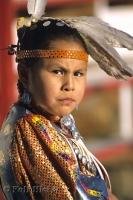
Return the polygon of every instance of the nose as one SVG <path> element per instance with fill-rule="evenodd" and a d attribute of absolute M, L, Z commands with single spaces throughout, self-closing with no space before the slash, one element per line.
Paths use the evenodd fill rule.
<path fill-rule="evenodd" d="M 71 91 L 75 90 L 75 85 L 74 76 L 73 76 L 70 74 L 65 77 L 64 78 L 63 87 L 62 85 L 62 90 L 67 91 Z"/>

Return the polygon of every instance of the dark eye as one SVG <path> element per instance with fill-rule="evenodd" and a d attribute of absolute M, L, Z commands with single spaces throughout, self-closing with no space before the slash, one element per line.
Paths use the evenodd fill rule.
<path fill-rule="evenodd" d="M 57 75 L 63 75 L 64 74 L 63 70 L 53 70 L 53 73 Z"/>
<path fill-rule="evenodd" d="M 85 73 L 78 71 L 74 73 L 74 77 L 75 76 L 79 77 L 84 76 Z"/>

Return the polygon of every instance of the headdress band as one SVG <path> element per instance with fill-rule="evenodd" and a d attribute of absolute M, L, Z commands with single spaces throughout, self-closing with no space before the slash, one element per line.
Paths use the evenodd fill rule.
<path fill-rule="evenodd" d="M 17 51 L 17 60 L 32 58 L 64 58 L 75 59 L 82 60 L 88 62 L 88 55 L 87 53 L 83 51 L 71 50 L 42 50 L 36 49 L 38 50 L 23 50 Z"/>

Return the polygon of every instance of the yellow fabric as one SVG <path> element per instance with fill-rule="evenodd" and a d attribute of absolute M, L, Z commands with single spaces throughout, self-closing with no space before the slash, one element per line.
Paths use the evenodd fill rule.
<path fill-rule="evenodd" d="M 77 163 L 73 153 L 69 145 L 55 129 L 47 119 L 39 115 L 29 114 L 22 118 L 17 122 L 16 129 L 11 147 L 10 155 L 12 167 L 16 177 L 18 184 L 25 186 L 32 200 L 36 199 L 35 198 L 35 186 L 37 186 L 37 190 L 41 195 L 41 199 L 54 200 L 60 199 L 67 200 L 73 200 L 74 198 Z"/>

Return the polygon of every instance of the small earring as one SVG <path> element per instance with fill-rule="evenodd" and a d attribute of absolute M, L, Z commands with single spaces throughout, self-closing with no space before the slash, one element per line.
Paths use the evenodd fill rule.
<path fill-rule="evenodd" d="M 31 96 L 29 92 L 25 90 L 21 98 L 21 101 L 25 104 L 29 105 L 31 102 Z"/>

